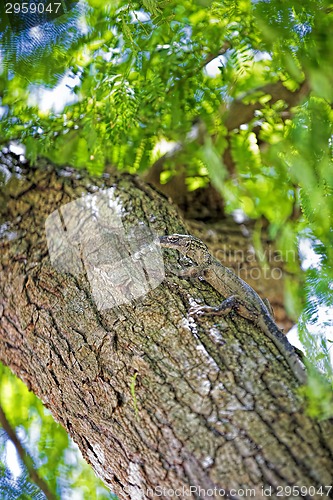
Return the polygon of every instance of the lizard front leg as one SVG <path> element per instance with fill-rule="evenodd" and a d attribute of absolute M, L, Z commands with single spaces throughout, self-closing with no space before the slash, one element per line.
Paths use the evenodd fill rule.
<path fill-rule="evenodd" d="M 213 307 L 211 306 L 193 306 L 190 310 L 190 315 L 217 315 L 224 316 L 228 314 L 233 310 L 234 310 L 241 316 L 251 321 L 256 322 L 257 317 L 258 319 L 259 312 L 254 309 L 250 309 L 247 305 L 246 306 L 239 296 L 233 295 L 226 299 L 218 306 Z"/>
<path fill-rule="evenodd" d="M 178 276 L 186 278 L 186 277 L 191 278 L 198 278 L 202 276 L 204 276 L 204 272 L 207 267 L 208 266 L 203 266 L 197 265 L 199 266 L 192 266 L 177 272 Z"/>

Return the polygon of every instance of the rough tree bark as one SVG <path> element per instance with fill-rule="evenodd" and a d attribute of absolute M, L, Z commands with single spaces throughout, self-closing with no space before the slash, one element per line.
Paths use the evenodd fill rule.
<path fill-rule="evenodd" d="M 254 488 L 256 499 L 265 498 L 262 488 L 272 488 L 271 498 L 277 498 L 277 488 L 293 485 L 318 488 L 332 482 L 333 460 L 333 422 L 315 422 L 306 415 L 303 403 L 297 392 L 298 384 L 272 342 L 250 323 L 234 314 L 224 319 L 213 317 L 197 320 L 188 316 L 189 304 L 194 301 L 215 304 L 222 300 L 209 285 L 199 280 L 189 281 L 173 276 L 145 296 L 125 305 L 101 311 L 97 308 L 85 273 L 75 276 L 57 271 L 51 264 L 45 236 L 45 219 L 51 212 L 86 193 L 94 193 L 111 185 L 122 208 L 122 219 L 125 229 L 143 222 L 160 235 L 187 231 L 175 209 L 150 187 L 135 177 L 117 174 L 93 180 L 86 173 L 64 168 L 57 170 L 46 161 L 40 160 L 36 169 L 7 154 L 1 157 L 2 184 L 0 210 L 1 214 L 0 359 L 11 368 L 44 403 L 77 443 L 84 456 L 104 482 L 121 498 L 141 499 L 172 496 L 169 488 L 188 491 L 192 485 L 192 498 L 212 498 L 214 488 L 226 491 L 225 497 L 236 498 L 245 497 L 239 489 Z M 165 254 L 170 265 L 184 264 L 180 257 L 170 252 Z M 301 498 L 324 498 L 319 494 L 308 490 Z"/>

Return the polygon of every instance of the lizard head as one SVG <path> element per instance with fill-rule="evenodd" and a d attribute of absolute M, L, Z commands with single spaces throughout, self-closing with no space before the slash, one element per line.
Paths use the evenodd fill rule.
<path fill-rule="evenodd" d="M 167 248 L 178 250 L 178 251 L 198 264 L 205 263 L 203 262 L 210 258 L 209 250 L 205 244 L 199 239 L 191 235 L 173 234 L 174 235 L 161 236 L 159 240 L 162 247 Z"/>

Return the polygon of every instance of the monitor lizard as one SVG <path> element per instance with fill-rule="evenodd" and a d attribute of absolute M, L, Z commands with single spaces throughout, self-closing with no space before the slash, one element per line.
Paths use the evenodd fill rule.
<path fill-rule="evenodd" d="M 239 277 L 232 271 L 211 255 L 206 245 L 199 239 L 190 235 L 173 234 L 159 237 L 161 247 L 176 250 L 193 261 L 196 265 L 181 271 L 178 275 L 185 277 L 201 277 L 225 298 L 219 306 L 213 307 L 207 305 L 191 307 L 190 314 L 198 315 L 226 315 L 234 309 L 240 316 L 249 320 L 259 327 L 263 332 L 273 343 L 286 360 L 293 373 L 301 384 L 305 384 L 307 380 L 306 371 L 297 354 L 295 349 L 277 326 L 268 307 L 251 286 Z"/>

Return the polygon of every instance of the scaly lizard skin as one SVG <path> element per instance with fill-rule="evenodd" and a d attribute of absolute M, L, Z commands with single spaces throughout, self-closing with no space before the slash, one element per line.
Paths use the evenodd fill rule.
<path fill-rule="evenodd" d="M 298 357 L 293 347 L 275 323 L 268 308 L 253 288 L 240 278 L 232 271 L 223 265 L 209 253 L 207 246 L 199 239 L 190 235 L 172 234 L 174 235 L 161 236 L 159 240 L 162 247 L 176 250 L 192 260 L 198 264 L 178 273 L 183 277 L 202 277 L 206 281 L 226 299 L 218 307 L 198 306 L 191 309 L 191 314 L 226 315 L 233 309 L 241 316 L 251 321 L 256 325 L 269 337 L 286 360 L 300 383 L 305 384 L 307 379 L 305 370 Z"/>

